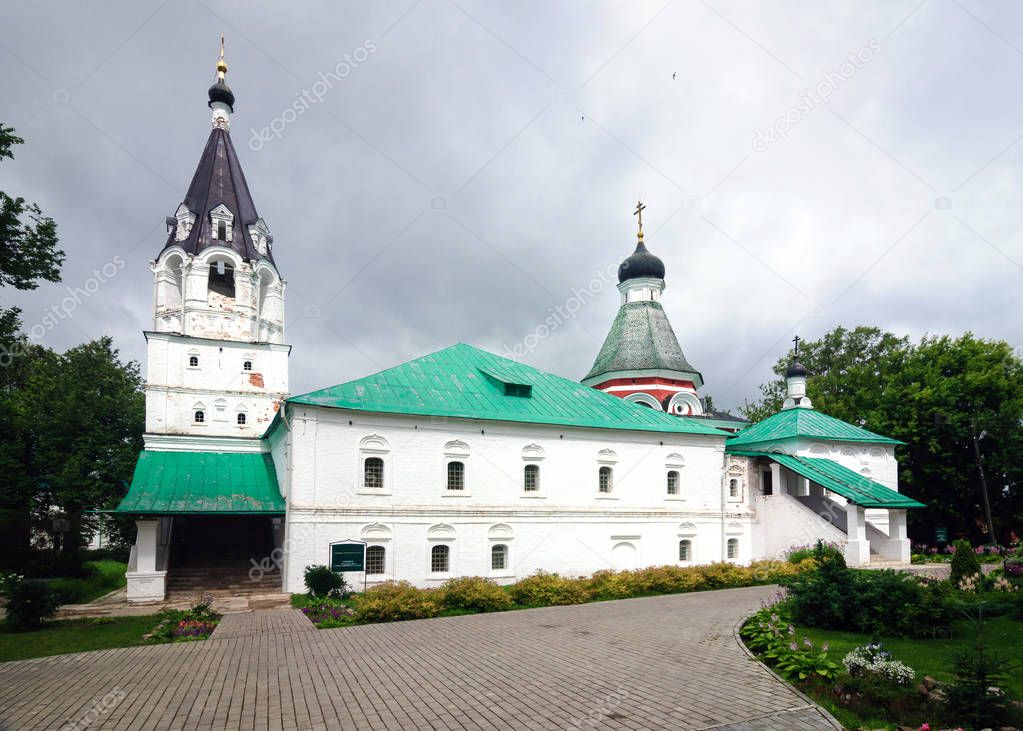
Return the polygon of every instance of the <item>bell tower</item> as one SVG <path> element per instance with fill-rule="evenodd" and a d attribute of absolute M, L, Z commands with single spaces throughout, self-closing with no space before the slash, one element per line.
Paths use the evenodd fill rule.
<path fill-rule="evenodd" d="M 146 446 L 167 444 L 188 436 L 190 444 L 207 437 L 260 437 L 288 392 L 288 346 L 284 342 L 284 286 L 273 256 L 274 241 L 266 222 L 258 215 L 230 136 L 230 119 L 236 100 L 226 81 L 227 66 L 222 39 L 215 79 L 208 92 L 212 129 L 183 201 L 166 221 L 167 242 L 151 266 L 154 276 L 154 316 L 152 329 L 147 331 Z"/>

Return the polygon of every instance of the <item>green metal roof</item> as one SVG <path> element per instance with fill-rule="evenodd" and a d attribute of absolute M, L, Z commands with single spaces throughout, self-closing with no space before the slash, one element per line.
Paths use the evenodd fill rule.
<path fill-rule="evenodd" d="M 898 440 L 879 435 L 812 409 L 802 408 L 791 408 L 779 412 L 743 430 L 727 441 L 728 448 L 774 442 L 799 437 L 813 438 L 826 440 L 867 443 L 903 444 Z"/>
<path fill-rule="evenodd" d="M 496 355 L 463 343 L 459 344 L 363 378 L 288 399 L 288 403 L 379 412 L 613 429 L 724 436 L 723 432 L 688 418 L 675 416 L 631 403 L 581 384 Z M 530 387 L 526 389 L 509 389 L 508 384 Z"/>
<path fill-rule="evenodd" d="M 695 379 L 698 388 L 702 383 L 702 376 L 686 359 L 660 302 L 641 301 L 622 304 L 591 370 L 583 380 L 588 381 L 602 375 L 627 371 L 662 370 L 675 371 Z"/>
<path fill-rule="evenodd" d="M 751 452 L 732 452 L 749 456 L 766 457 L 816 483 L 846 498 L 855 504 L 868 508 L 909 508 L 926 507 L 921 503 L 878 483 L 827 458 L 800 457 L 777 453 Z"/>
<path fill-rule="evenodd" d="M 154 451 L 147 450 L 140 453 L 128 494 L 114 512 L 137 514 L 284 514 L 285 502 L 279 491 L 274 465 L 269 454 L 254 452 L 241 453 Z"/>

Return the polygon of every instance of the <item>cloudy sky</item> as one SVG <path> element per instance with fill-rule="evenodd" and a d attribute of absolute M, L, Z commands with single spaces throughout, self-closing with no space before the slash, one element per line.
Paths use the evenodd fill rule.
<path fill-rule="evenodd" d="M 57 221 L 67 257 L 62 282 L 25 293 L 1 292 L 3 303 L 21 306 L 26 329 L 99 269 L 102 285 L 42 338 L 58 350 L 109 333 L 125 356 L 144 361 L 142 330 L 152 326 L 151 261 L 165 241 L 164 224 L 183 196 L 210 129 L 206 98 L 222 32 L 227 36 L 228 80 L 237 97 L 231 131 L 259 212 L 274 232 L 276 261 L 288 283 L 286 308 L 292 391 L 298 393 L 371 373 L 461 340 L 575 379 L 586 374 L 618 307 L 613 267 L 635 247 L 635 200 L 643 198 L 648 246 L 667 263 L 665 306 L 685 352 L 719 405 L 733 407 L 755 394 L 795 333 L 811 339 L 838 325 L 871 324 L 914 336 L 966 331 L 1023 344 L 1023 93 L 1023 8 L 1011 2 L 912 0 L 846 3 L 700 1 L 508 3 L 436 0 L 341 4 L 133 0 L 119 3 L 5 2 L 0 33 L 0 118 L 27 140 L 0 168 L 0 189 L 36 202 Z M 557 308 L 573 314 L 544 323 Z"/>

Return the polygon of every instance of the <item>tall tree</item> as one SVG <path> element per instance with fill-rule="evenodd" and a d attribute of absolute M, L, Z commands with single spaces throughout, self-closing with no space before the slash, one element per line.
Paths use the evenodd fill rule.
<path fill-rule="evenodd" d="M 1004 541 L 1023 516 L 1023 364 L 1007 343 L 975 338 L 970 332 L 956 339 L 945 336 L 923 338 L 918 344 L 871 326 L 849 330 L 839 327 L 818 340 L 801 345 L 800 359 L 810 372 L 808 393 L 815 407 L 833 416 L 906 442 L 898 451 L 900 462 L 900 489 L 928 504 L 927 511 L 911 511 L 911 528 L 918 539 L 933 540 L 933 527 L 941 524 L 976 541 L 992 540 L 986 524 L 980 467 L 986 477 L 997 536 Z M 747 417 L 757 421 L 779 410 L 784 392 L 784 373 L 792 354 L 775 364 L 776 379 L 762 386 L 762 398 L 742 408 Z"/>
<path fill-rule="evenodd" d="M 23 290 L 37 288 L 39 280 L 60 281 L 60 270 L 65 255 L 58 245 L 56 225 L 52 218 L 44 216 L 38 205 L 26 203 L 24 198 L 11 196 L 0 190 L 0 287 L 12 287 Z M 0 309 L 0 339 L 5 345 L 15 337 L 18 327 L 18 308 Z M 16 135 L 14 128 L 0 124 L 0 161 L 14 158 L 13 149 L 16 145 L 23 144 L 24 140 Z"/>
<path fill-rule="evenodd" d="M 124 494 L 142 443 L 144 420 L 144 400 L 139 365 L 135 361 L 122 364 L 109 336 L 70 349 L 62 355 L 40 358 L 19 393 L 20 418 L 31 436 L 26 466 L 35 479 L 35 514 L 37 527 L 48 529 L 55 510 L 69 520 L 70 528 L 61 546 L 67 566 L 78 566 L 83 530 L 94 518 L 85 511 L 95 507 L 112 506 Z"/>

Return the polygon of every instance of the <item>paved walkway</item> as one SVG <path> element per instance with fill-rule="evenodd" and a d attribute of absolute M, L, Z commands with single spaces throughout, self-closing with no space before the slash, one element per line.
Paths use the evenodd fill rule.
<path fill-rule="evenodd" d="M 699 729 L 834 729 L 825 715 L 747 656 L 732 634 L 737 621 L 775 593 L 775 588 L 751 588 L 318 631 L 311 631 L 298 611 L 258 612 L 229 616 L 209 641 L 119 649 L 0 664 L 0 728 L 251 729 L 545 729 L 554 728 Z"/>

